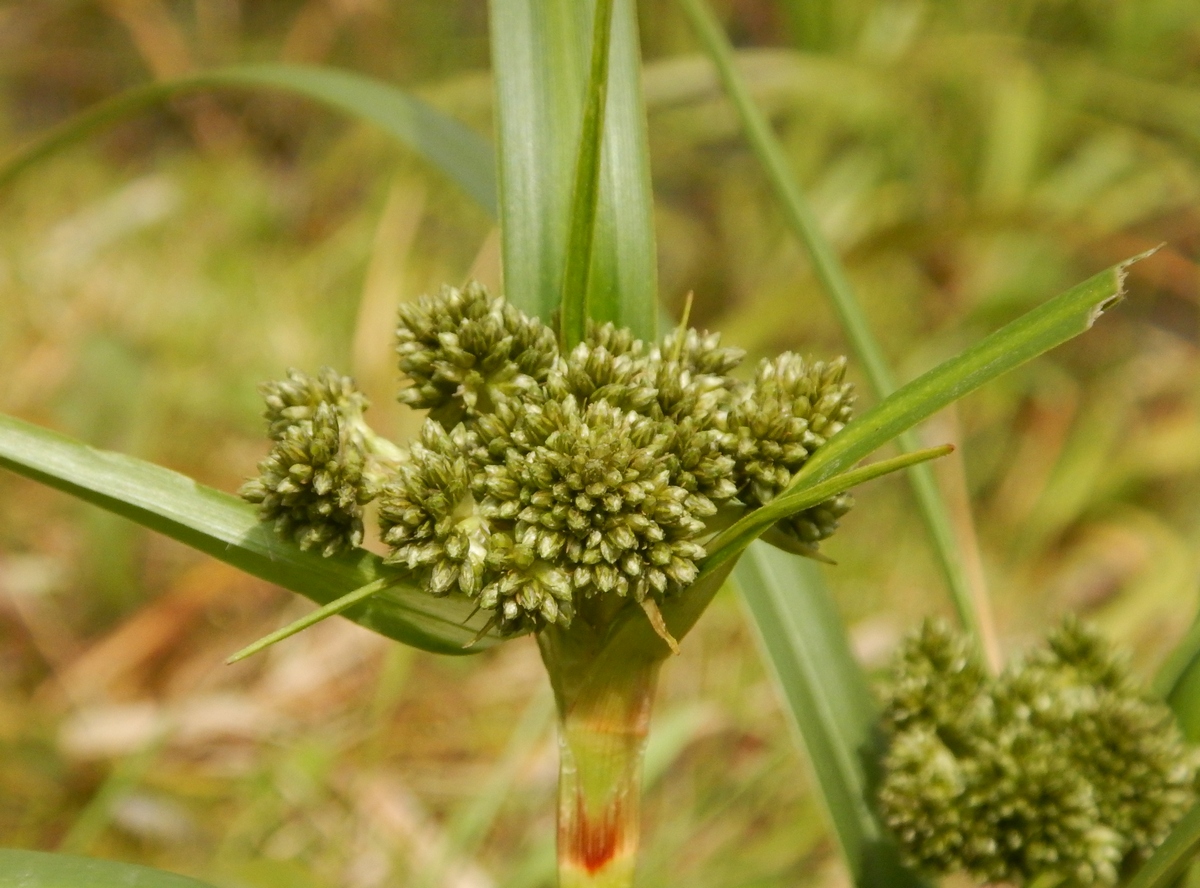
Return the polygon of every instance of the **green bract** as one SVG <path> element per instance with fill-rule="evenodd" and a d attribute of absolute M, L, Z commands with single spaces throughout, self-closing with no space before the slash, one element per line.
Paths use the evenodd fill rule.
<path fill-rule="evenodd" d="M 884 725 L 892 739 L 879 798 L 884 820 L 897 836 L 910 863 L 937 875 L 963 870 L 982 882 L 1026 883 L 1044 877 L 1051 884 L 1078 886 L 1116 884 L 1124 865 L 1145 859 L 1197 799 L 1197 751 L 1185 745 L 1167 706 L 1146 696 L 1105 641 L 1070 620 L 1050 637 L 1047 648 L 1034 652 L 995 679 L 989 678 L 964 639 L 937 623 L 928 623 L 901 647 L 885 702 Z"/>
<path fill-rule="evenodd" d="M 843 381 L 845 361 L 811 362 L 789 353 L 762 364 L 752 384 L 730 377 L 744 353 L 720 346 L 719 335 L 680 329 L 654 346 L 611 324 L 589 324 L 584 341 L 563 355 L 551 330 L 474 282 L 402 307 L 398 330 L 399 367 L 409 383 L 398 395 L 403 403 L 430 411 L 419 438 L 402 450 L 376 437 L 361 419 L 366 402 L 348 379 L 326 369 L 315 379 L 293 370 L 286 381 L 264 385 L 268 430 L 276 445 L 242 492 L 281 531 L 327 554 L 362 543 L 362 504 L 378 497 L 382 540 L 392 549 L 387 560 L 415 572 L 432 595 L 463 594 L 492 614 L 491 625 L 506 634 L 568 625 L 582 613 L 590 624 L 602 624 L 630 601 L 650 606 L 682 593 L 698 576 L 707 540 L 742 514 L 775 499 L 813 452 L 850 419 L 852 387 Z M 835 529 L 851 500 L 843 493 L 776 524 L 771 537 L 782 546 L 810 552 Z"/>

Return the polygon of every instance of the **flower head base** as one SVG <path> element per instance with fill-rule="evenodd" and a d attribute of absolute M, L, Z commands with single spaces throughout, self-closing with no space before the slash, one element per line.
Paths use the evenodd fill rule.
<path fill-rule="evenodd" d="M 901 648 L 886 699 L 884 724 L 892 738 L 879 799 L 884 819 L 896 835 L 909 862 L 937 875 L 964 870 L 980 881 L 1024 884 L 1044 875 L 1057 876 L 1065 886 L 1113 885 L 1124 862 L 1147 857 L 1196 799 L 1198 755 L 1183 742 L 1169 710 L 1140 691 L 1125 667 L 1100 637 L 1070 621 L 1050 637 L 1048 650 L 1038 651 L 991 680 L 962 640 L 940 624 L 928 624 Z"/>
<path fill-rule="evenodd" d="M 430 412 L 419 439 L 402 451 L 376 437 L 361 421 L 365 403 L 349 381 L 326 370 L 315 380 L 293 371 L 287 380 L 264 387 L 270 433 L 280 442 L 242 493 L 263 506 L 263 515 L 327 551 L 361 540 L 361 504 L 378 494 L 382 540 L 392 549 L 387 561 L 415 572 L 432 595 L 464 594 L 492 613 L 491 626 L 506 634 L 605 619 L 628 605 L 644 605 L 648 614 L 695 582 L 717 525 L 769 501 L 785 488 L 813 451 L 848 421 L 853 398 L 840 360 L 827 365 L 787 355 L 763 364 L 752 386 L 730 376 L 744 354 L 721 345 L 719 335 L 681 329 L 653 345 L 614 325 L 590 323 L 583 341 L 569 353 L 560 353 L 552 331 L 475 283 L 403 306 L 398 331 L 400 368 L 409 381 L 399 400 Z M 811 552 L 834 528 L 851 501 L 843 494 L 776 525 L 788 547 Z"/>

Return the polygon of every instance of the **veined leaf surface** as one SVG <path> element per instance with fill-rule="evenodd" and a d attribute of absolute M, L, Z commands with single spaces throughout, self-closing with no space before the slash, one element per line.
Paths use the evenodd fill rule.
<path fill-rule="evenodd" d="M 417 588 L 406 573 L 388 567 L 376 556 L 367 552 L 324 558 L 279 537 L 257 518 L 256 509 L 238 498 L 200 484 L 176 472 L 125 455 L 95 449 L 70 438 L 11 417 L 0 415 L 0 465 L 146 526 L 252 574 L 324 604 L 380 578 L 395 577 L 395 584 L 344 613 L 346 617 L 372 630 L 415 647 L 441 653 L 468 653 L 487 648 L 495 639 L 484 638 L 464 651 L 486 620 L 480 614 L 468 620 L 475 606 L 467 599 L 455 597 L 436 598 Z"/>

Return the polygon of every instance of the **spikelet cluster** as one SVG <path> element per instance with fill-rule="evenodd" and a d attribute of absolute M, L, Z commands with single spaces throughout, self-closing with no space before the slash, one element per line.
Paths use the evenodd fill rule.
<path fill-rule="evenodd" d="M 879 796 L 880 810 L 910 863 L 933 875 L 964 871 L 979 881 L 1025 884 L 1044 876 L 1066 886 L 1115 885 L 1124 867 L 1147 857 L 1196 799 L 1198 753 L 1184 743 L 1170 711 L 1139 688 L 1124 664 L 1099 636 L 1070 620 L 1050 636 L 1049 643 L 992 680 L 961 638 L 940 623 L 928 623 L 901 647 L 886 696 L 884 724 L 891 741 Z"/>
<path fill-rule="evenodd" d="M 850 420 L 854 399 L 851 385 L 844 381 L 846 363 L 844 357 L 831 362 L 808 362 L 793 353 L 784 353 L 773 360 L 762 360 L 752 386 L 747 388 L 731 411 L 729 419 L 739 477 L 738 484 L 748 506 L 767 504 L 783 490 L 811 455 Z M 801 548 L 811 548 L 833 532 L 854 501 L 849 494 L 841 494 L 787 519 L 782 526 Z"/>
<path fill-rule="evenodd" d="M 315 379 L 293 368 L 285 380 L 262 385 L 268 433 L 274 444 L 268 456 L 258 464 L 259 476 L 243 485 L 239 492 L 244 499 L 258 505 L 261 519 L 273 523 L 279 534 L 294 539 L 303 549 L 315 549 L 327 556 L 361 545 L 363 538 L 363 506 L 373 498 L 377 488 L 368 471 L 361 422 L 367 400 L 355 390 L 351 380 L 325 367 Z"/>
<path fill-rule="evenodd" d="M 397 350 L 401 371 L 411 383 L 399 393 L 399 401 L 415 408 L 430 410 L 430 416 L 448 427 L 492 411 L 498 403 L 526 394 L 544 381 L 557 354 L 552 330 L 528 317 L 499 297 L 490 295 L 482 285 L 473 282 L 461 289 L 446 287 L 436 296 L 401 305 Z"/>
<path fill-rule="evenodd" d="M 309 536 L 330 551 L 360 539 L 362 504 L 377 495 L 382 539 L 390 548 L 389 561 L 414 572 L 434 595 L 463 594 L 493 614 L 492 625 L 504 634 L 538 630 L 631 603 L 663 602 L 694 582 L 716 524 L 770 501 L 784 489 L 813 452 L 848 421 L 853 398 L 842 362 L 810 362 L 790 353 L 763 365 L 752 384 L 731 377 L 744 353 L 721 345 L 719 336 L 680 328 L 656 345 L 611 324 L 590 324 L 583 342 L 564 354 L 552 330 L 474 283 L 461 289 L 449 288 L 401 308 L 396 352 L 406 383 L 398 400 L 429 413 L 419 438 L 381 468 L 381 444 L 360 421 L 365 404 L 348 380 L 326 371 L 314 380 L 293 371 L 287 380 L 264 387 L 270 433 L 278 444 L 244 491 L 281 530 Z M 807 552 L 833 531 L 850 500 L 841 495 L 779 524 L 774 533 Z"/>

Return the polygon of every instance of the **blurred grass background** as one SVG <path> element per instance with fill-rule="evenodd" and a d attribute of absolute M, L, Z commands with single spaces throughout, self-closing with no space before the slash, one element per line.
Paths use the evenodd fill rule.
<path fill-rule="evenodd" d="M 1084 337 L 979 392 L 926 428 L 927 439 L 963 445 L 940 473 L 994 602 L 1005 648 L 1016 652 L 1064 611 L 1080 611 L 1130 647 L 1147 676 L 1194 616 L 1200 567 L 1200 277 L 1200 6 L 1185 0 L 727 0 L 718 4 L 757 100 L 769 111 L 901 377 L 908 379 L 1059 290 L 1127 256 L 1164 241 L 1165 248 L 1132 271 L 1131 296 Z M 223 657 L 307 609 L 305 602 L 64 496 L 6 474 L 0 477 L 0 845 L 107 855 L 178 870 L 230 888 L 551 885 L 555 763 L 549 699 L 534 644 L 524 639 L 473 658 L 441 659 L 396 646 L 335 620 L 234 668 Z M 395 401 L 390 325 L 397 302 L 471 275 L 498 284 L 498 244 L 487 217 L 451 186 L 373 131 L 273 94 L 193 97 L 135 119 L 30 172 L 0 197 L 0 409 L 234 490 L 266 451 L 255 384 L 292 366 L 352 370 L 370 396 L 375 427 L 405 438 L 417 424 Z M 487 133 L 490 101 L 485 5 L 481 0 L 178 0 L 0 2 L 0 157 L 64 117 L 133 84 L 223 62 L 279 59 L 349 67 L 408 87 Z M 642 886 L 846 885 L 821 814 L 734 595 L 725 592 L 664 674 L 648 767 L 650 782 Z M 789 347 L 824 357 L 844 350 L 835 322 L 680 13 L 669 0 L 641 0 L 663 301 L 674 312 L 694 288 L 693 319 L 758 357 Z M 827 551 L 840 565 L 827 572 L 863 660 L 878 666 L 900 634 L 927 612 L 951 613 L 906 485 L 894 479 L 866 488 Z"/>

